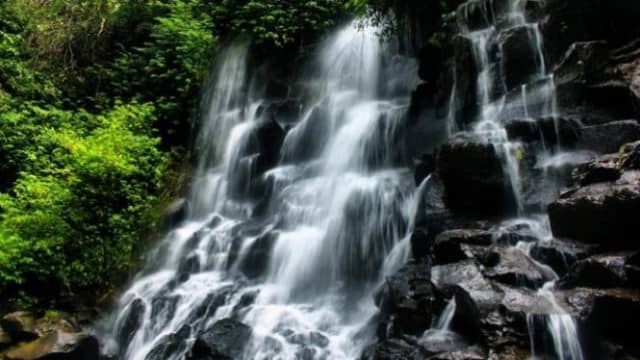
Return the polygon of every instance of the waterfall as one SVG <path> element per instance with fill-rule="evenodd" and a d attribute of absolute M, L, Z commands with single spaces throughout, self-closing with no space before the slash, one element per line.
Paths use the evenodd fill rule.
<path fill-rule="evenodd" d="M 105 322 L 106 352 L 128 359 L 182 359 L 198 335 L 221 319 L 234 318 L 252 328 L 252 336 L 242 359 L 291 359 L 296 358 L 355 359 L 374 336 L 373 317 L 377 312 L 372 295 L 387 274 L 408 260 L 408 240 L 416 207 L 415 183 L 401 149 L 405 116 L 418 75 L 415 61 L 393 55 L 393 45 L 380 42 L 377 28 L 349 25 L 323 42 L 300 81 L 304 95 L 302 115 L 288 132 L 270 116 L 268 98 L 251 83 L 256 80 L 248 67 L 248 46 L 234 44 L 222 55 L 213 87 L 206 93 L 205 114 L 197 142 L 200 158 L 189 196 L 190 213 L 187 219 L 167 234 L 150 254 L 147 264 L 119 300 L 113 313 Z M 182 339 L 181 345 L 167 348 L 166 344 L 174 335 Z M 269 157 L 277 143 L 278 134 L 282 134 L 282 150 Z"/>
<path fill-rule="evenodd" d="M 526 12 L 526 1 L 508 0 L 499 4 L 491 0 L 469 0 L 458 8 L 458 24 L 462 34 L 470 43 L 477 74 L 475 86 L 475 97 L 477 104 L 476 117 L 471 123 L 470 131 L 493 146 L 500 158 L 515 198 L 519 217 L 524 217 L 515 222 L 535 223 L 537 241 L 546 241 L 551 237 L 548 222 L 545 216 L 533 216 L 525 206 L 523 182 L 520 166 L 521 155 L 524 151 L 521 143 L 509 139 L 504 121 L 520 117 L 525 121 L 535 123 L 537 118 L 552 117 L 557 143 L 553 149 L 547 147 L 541 130 L 542 151 L 538 153 L 538 161 L 544 170 L 542 182 L 553 183 L 546 170 L 551 162 L 572 162 L 576 157 L 585 158 L 577 154 L 568 154 L 561 152 L 561 139 L 554 74 L 549 74 L 543 51 L 544 46 L 539 24 L 528 20 Z M 550 268 L 531 259 L 552 280 L 538 290 L 538 298 L 549 305 L 550 313 L 544 315 L 546 330 L 553 340 L 553 352 L 559 360 L 583 360 L 576 323 L 556 301 L 552 290 L 558 277 Z M 524 57 L 530 56 L 530 69 L 517 69 L 522 75 L 516 81 L 509 78 L 514 72 L 505 61 L 510 56 Z M 521 54 L 510 54 L 511 48 L 505 48 L 504 39 L 524 32 L 526 44 L 522 46 L 523 38 L 518 38 Z M 545 335 L 536 333 L 534 314 L 529 314 L 526 321 L 529 325 L 532 357 L 536 355 L 535 343 L 538 336 Z M 529 250 L 532 244 L 519 244 L 515 248 L 530 257 Z M 531 107 L 532 95 L 536 97 L 536 108 Z M 529 94 L 529 87 L 535 87 L 536 94 Z"/>

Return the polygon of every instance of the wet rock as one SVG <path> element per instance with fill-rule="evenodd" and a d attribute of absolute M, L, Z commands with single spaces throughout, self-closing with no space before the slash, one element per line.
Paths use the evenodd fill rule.
<path fill-rule="evenodd" d="M 414 360 L 423 360 L 427 358 L 418 351 L 416 346 L 411 344 L 404 340 L 400 339 L 389 339 L 377 343 L 370 346 L 365 349 L 360 359 L 363 360 L 405 360 L 409 359 Z"/>
<path fill-rule="evenodd" d="M 202 334 L 196 339 L 188 359 L 193 360 L 208 360 L 212 359 L 229 360 L 240 358 L 244 350 L 252 335 L 252 329 L 246 325 L 231 319 L 225 319 L 217 322 L 208 330 Z"/>
<path fill-rule="evenodd" d="M 398 336 L 403 334 L 418 335 L 430 327 L 438 304 L 437 290 L 431 281 L 431 268 L 428 262 L 422 262 L 412 261 L 396 273 L 388 278 L 376 296 L 376 303 L 387 320 L 382 322 L 384 336 Z"/>
<path fill-rule="evenodd" d="M 640 124 L 635 120 L 623 120 L 599 125 L 587 126 L 581 129 L 581 136 L 577 146 L 581 148 L 586 149 L 605 154 L 618 152 L 622 146 L 626 143 L 640 139 Z"/>
<path fill-rule="evenodd" d="M 640 141 L 632 143 L 626 144 L 622 147 L 619 162 L 620 167 L 625 170 L 640 170 Z"/>
<path fill-rule="evenodd" d="M 428 358 L 430 360 L 482 360 L 487 359 L 487 355 L 485 350 L 480 347 L 476 345 L 477 346 L 471 346 L 458 350 L 441 353 L 433 355 Z"/>
<path fill-rule="evenodd" d="M 509 90 L 528 82 L 531 75 L 537 72 L 536 69 L 540 66 L 536 47 L 531 45 L 535 40 L 535 30 L 529 26 L 517 26 L 501 32 L 499 41 L 502 45 L 503 57 L 503 65 L 506 85 Z"/>
<path fill-rule="evenodd" d="M 16 312 L 6 315 L 0 320 L 0 324 L 8 336 L 15 341 L 27 341 L 36 339 L 37 337 L 41 335 L 36 329 L 36 323 L 37 319 L 34 313 L 22 311 L 20 312 Z"/>
<path fill-rule="evenodd" d="M 424 180 L 427 176 L 434 172 L 436 164 L 435 163 L 435 157 L 430 154 L 424 154 L 415 164 L 415 169 L 414 173 L 416 182 L 416 185 L 420 185 Z"/>
<path fill-rule="evenodd" d="M 633 231 L 637 226 L 637 215 L 640 211 L 640 176 L 633 176 L 637 179 L 628 179 L 626 184 L 617 183 L 613 184 L 594 184 L 562 194 L 559 200 L 549 206 L 549 215 L 552 229 L 555 237 L 565 237 L 588 243 L 600 244 L 604 247 L 611 248 L 638 248 L 638 238 Z"/>
<path fill-rule="evenodd" d="M 554 70 L 554 74 L 558 83 L 578 82 L 595 83 L 602 80 L 600 77 L 609 63 L 609 50 L 606 41 L 587 41 L 573 43 L 566 52 L 562 61 L 558 64 Z"/>
<path fill-rule="evenodd" d="M 184 197 L 175 201 L 166 208 L 162 217 L 160 228 L 168 230 L 174 227 L 186 219 L 189 211 L 189 203 Z"/>
<path fill-rule="evenodd" d="M 514 208 L 514 200 L 513 193 L 503 172 L 503 167 L 500 159 L 494 147 L 490 144 L 482 142 L 470 135 L 464 134 L 455 137 L 440 148 L 437 158 L 437 167 L 446 191 L 446 203 L 454 213 L 465 214 L 480 214 L 484 217 L 512 212 Z"/>
<path fill-rule="evenodd" d="M 75 333 L 67 333 L 59 331 L 54 331 L 30 342 L 22 343 L 13 348 L 9 349 L 5 354 L 6 360 L 75 360 L 98 359 L 100 356 L 99 345 L 98 341 L 95 337 L 84 334 Z"/>
<path fill-rule="evenodd" d="M 559 144 L 566 147 L 575 145 L 578 140 L 582 126 L 576 119 L 561 117 L 556 119 L 548 117 L 533 119 L 514 119 L 508 120 L 505 124 L 505 128 L 509 139 L 530 143 L 531 142 L 542 142 L 548 146 L 555 146 Z"/>
<path fill-rule="evenodd" d="M 452 39 L 455 58 L 454 69 L 456 79 L 455 84 L 456 103 L 455 114 L 455 121 L 458 126 L 466 124 L 472 121 L 477 113 L 478 105 L 476 87 L 476 80 L 478 75 L 478 71 L 473 52 L 473 44 L 469 38 L 461 35 L 457 35 Z"/>
<path fill-rule="evenodd" d="M 282 127 L 274 120 L 262 122 L 256 129 L 255 136 L 260 156 L 257 162 L 257 173 L 261 174 L 276 165 L 280 157 L 280 153 L 285 137 L 286 133 Z"/>
<path fill-rule="evenodd" d="M 481 314 L 476 304 L 468 292 L 460 286 L 450 286 L 439 289 L 446 299 L 455 299 L 455 310 L 451 322 L 449 330 L 453 331 L 458 334 L 464 337 L 465 340 L 475 343 L 481 343 L 484 341 L 481 327 Z"/>
<path fill-rule="evenodd" d="M 264 275 L 270 262 L 272 249 L 278 238 L 278 234 L 274 232 L 269 232 L 257 238 L 248 248 L 240 260 L 239 269 L 249 278 L 256 278 Z"/>
<path fill-rule="evenodd" d="M 498 257 L 497 263 L 493 266 L 485 270 L 485 275 L 490 278 L 502 283 L 514 286 L 525 286 L 534 289 L 538 288 L 543 285 L 546 281 L 551 280 L 550 275 L 545 272 L 544 269 L 535 264 L 525 253 L 518 249 L 510 247 L 504 248 L 500 247 L 496 247 L 492 249 L 490 254 Z"/>
<path fill-rule="evenodd" d="M 121 350 L 125 350 L 128 346 L 142 324 L 146 310 L 146 307 L 143 300 L 138 298 L 134 300 L 129 304 L 126 315 L 124 315 L 124 319 L 118 330 L 118 344 Z"/>
<path fill-rule="evenodd" d="M 573 242 L 554 239 L 553 240 L 536 243 L 531 249 L 531 257 L 539 262 L 549 266 L 558 274 L 565 274 L 568 270 L 575 262 L 588 256 L 593 251 L 592 247 L 584 244 Z"/>
<path fill-rule="evenodd" d="M 616 343 L 632 349 L 638 349 L 636 332 L 629 331 L 629 324 L 636 324 L 640 319 L 640 292 L 636 290 L 611 289 L 605 290 L 598 290 L 582 288 L 574 291 L 567 296 L 567 301 L 583 319 L 586 328 L 596 333 L 598 337 L 610 340 Z"/>
<path fill-rule="evenodd" d="M 459 286 L 469 293 L 471 298 L 481 310 L 486 310 L 499 304 L 503 296 L 501 290 L 484 277 L 477 264 L 472 260 L 466 260 L 460 262 L 433 267 L 433 282 L 440 288 L 451 286 Z"/>
<path fill-rule="evenodd" d="M 410 239 L 412 254 L 413 258 L 417 260 L 423 259 L 428 256 L 431 255 L 432 251 L 433 236 L 430 232 L 428 228 L 421 227 L 423 228 L 416 228 L 412 234 Z"/>
<path fill-rule="evenodd" d="M 2 350 L 13 343 L 13 341 L 9 335 L 0 327 L 0 350 Z"/>
<path fill-rule="evenodd" d="M 572 179 L 573 183 L 580 186 L 584 186 L 604 182 L 610 182 L 618 180 L 622 174 L 617 164 L 618 160 L 617 154 L 610 154 L 608 155 L 604 155 L 597 158 L 590 162 L 578 166 L 572 173 Z"/>
<path fill-rule="evenodd" d="M 438 265 L 456 262 L 469 258 L 464 248 L 464 244 L 487 246 L 491 245 L 493 240 L 493 233 L 483 230 L 451 230 L 442 233 L 436 237 L 433 247 L 434 264 Z"/>
<path fill-rule="evenodd" d="M 157 345 L 147 354 L 145 360 L 165 360 L 171 358 L 172 355 L 180 353 L 184 353 L 187 349 L 187 345 L 186 341 L 191 335 L 191 329 L 189 325 L 184 325 L 178 332 L 163 336 L 162 338 L 157 341 Z"/>
<path fill-rule="evenodd" d="M 187 281 L 190 276 L 197 273 L 201 270 L 200 267 L 200 261 L 198 255 L 190 255 L 185 259 L 181 261 L 178 267 L 176 275 L 181 282 Z"/>
<path fill-rule="evenodd" d="M 329 345 L 330 341 L 329 340 L 326 336 L 321 333 L 317 332 L 311 332 L 309 335 L 309 343 L 313 345 L 321 348 L 325 348 Z"/>
<path fill-rule="evenodd" d="M 621 287 L 634 287 L 640 285 L 639 283 L 633 283 L 639 279 L 640 269 L 636 266 L 628 265 L 628 260 L 632 254 L 623 252 L 622 254 L 610 254 L 598 255 L 576 262 L 571 268 L 568 274 L 563 278 L 559 284 L 562 288 L 585 287 L 605 289 Z"/>

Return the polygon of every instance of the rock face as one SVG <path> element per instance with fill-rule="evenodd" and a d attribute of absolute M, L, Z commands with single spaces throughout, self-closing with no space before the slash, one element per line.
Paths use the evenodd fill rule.
<path fill-rule="evenodd" d="M 513 211 L 514 203 L 513 195 L 509 188 L 508 181 L 503 171 L 502 163 L 495 148 L 490 144 L 482 142 L 470 135 L 459 135 L 439 149 L 437 159 L 437 167 L 446 191 L 446 204 L 452 211 L 462 214 L 471 214 L 496 215 L 508 213 Z"/>
<path fill-rule="evenodd" d="M 100 359 L 99 343 L 96 337 L 85 332 L 76 325 L 74 320 L 69 314 L 58 312 L 48 312 L 41 318 L 30 312 L 16 312 L 4 316 L 1 323 L 0 336 L 0 359 L 15 360 L 77 360 Z"/>
<path fill-rule="evenodd" d="M 565 237 L 589 243 L 596 243 L 608 248 L 637 248 L 638 244 L 637 237 L 631 229 L 636 229 L 636 215 L 640 209 L 640 174 L 634 167 L 638 147 L 637 143 L 624 146 L 622 154 L 616 155 L 606 155 L 579 167 L 574 174 L 574 180 L 583 186 L 568 191 L 561 195 L 559 200 L 549 206 L 549 213 L 552 229 L 555 235 L 559 237 Z"/>
<path fill-rule="evenodd" d="M 207 331 L 198 337 L 195 342 L 188 358 L 191 360 L 211 360 L 215 359 L 222 360 L 229 360 L 238 359 L 242 354 L 246 345 L 250 340 L 252 333 L 251 328 L 246 325 L 231 319 L 225 319 L 217 322 Z"/>

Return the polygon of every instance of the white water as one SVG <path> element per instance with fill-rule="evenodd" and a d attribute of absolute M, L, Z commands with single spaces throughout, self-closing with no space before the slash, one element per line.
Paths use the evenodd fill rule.
<path fill-rule="evenodd" d="M 190 326 L 188 344 L 198 334 L 220 319 L 233 317 L 253 328 L 252 339 L 243 357 L 247 359 L 293 359 L 302 354 L 320 359 L 354 359 L 373 338 L 372 317 L 377 313 L 372 294 L 384 277 L 407 261 L 409 236 L 416 207 L 412 174 L 401 160 L 400 145 L 404 117 L 417 76 L 416 64 L 406 58 L 383 59 L 394 50 L 378 41 L 376 28 L 348 26 L 327 40 L 318 52 L 311 75 L 304 79 L 309 94 L 301 120 L 286 134 L 279 164 L 260 175 L 255 170 L 259 157 L 255 149 L 257 130 L 269 121 L 261 107 L 266 104 L 261 94 L 250 90 L 251 76 L 247 69 L 247 46 L 233 46 L 225 54 L 206 108 L 206 115 L 198 141 L 201 158 L 190 196 L 191 212 L 189 219 L 169 233 L 150 257 L 149 264 L 121 298 L 112 317 L 106 321 L 110 339 L 106 351 L 131 360 L 146 360 L 153 348 L 165 341 L 163 337 Z M 255 182 L 271 184 L 272 193 L 264 216 L 251 216 L 258 203 L 249 196 Z M 126 324 L 136 301 L 144 304 L 143 322 L 127 334 Z M 385 91 L 388 86 L 382 79 L 404 79 L 404 84 L 395 84 L 392 96 Z M 185 354 L 186 347 L 171 352 L 170 359 L 179 359 Z M 309 152 L 312 143 L 317 151 Z"/>
<path fill-rule="evenodd" d="M 509 180 L 514 195 L 519 217 L 528 216 L 525 204 L 520 164 L 524 149 L 522 144 L 508 140 L 507 132 L 501 119 L 518 113 L 528 121 L 534 121 L 530 104 L 529 83 L 536 83 L 536 102 L 539 108 L 534 115 L 540 118 L 549 117 L 553 119 L 557 142 L 556 146 L 552 149 L 544 144 L 544 139 L 541 132 L 543 151 L 538 154 L 538 167 L 543 169 L 543 177 L 547 176 L 549 168 L 569 163 L 578 158 L 584 158 L 584 154 L 562 153 L 560 137 L 559 120 L 555 81 L 552 73 L 548 74 L 543 51 L 542 37 L 538 23 L 528 23 L 525 12 L 526 1 L 516 0 L 509 0 L 505 9 L 499 9 L 493 0 L 469 0 L 458 9 L 458 21 L 464 35 L 471 43 L 477 72 L 476 93 L 478 104 L 477 116 L 471 128 L 472 132 L 493 145 L 503 162 L 503 169 Z M 583 360 L 576 323 L 556 302 L 553 292 L 554 283 L 558 276 L 548 267 L 533 260 L 551 281 L 537 291 L 540 299 L 550 304 L 551 311 L 545 317 L 547 331 L 553 340 L 553 351 L 559 360 Z M 504 50 L 500 40 L 500 35 L 517 28 L 526 28 L 531 52 L 535 54 L 535 67 L 529 70 L 529 81 L 516 89 L 507 89 L 507 82 L 505 77 Z M 547 241 L 552 237 L 546 217 L 536 217 L 531 219 L 517 219 L 517 223 L 526 223 L 533 231 L 540 242 Z M 478 28 L 477 21 L 473 28 L 470 19 L 472 8 L 478 9 L 478 4 L 485 26 Z M 538 349 L 533 348 L 537 337 L 532 315 L 528 315 L 528 319 L 533 358 Z M 514 112 L 514 104 L 506 104 L 510 91 L 520 91 L 520 106 Z M 519 244 L 515 247 L 529 256 L 529 251 L 533 244 Z"/>

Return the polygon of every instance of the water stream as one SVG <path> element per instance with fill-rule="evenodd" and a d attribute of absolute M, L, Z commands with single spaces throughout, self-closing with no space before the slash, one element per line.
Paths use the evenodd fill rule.
<path fill-rule="evenodd" d="M 110 330 L 107 352 L 132 360 L 153 359 L 154 350 L 175 332 L 193 342 L 194 337 L 220 319 L 232 317 L 252 327 L 253 337 L 243 357 L 247 359 L 293 359 L 298 358 L 355 359 L 374 336 L 371 320 L 377 311 L 372 294 L 384 278 L 407 261 L 411 224 L 415 211 L 415 183 L 401 151 L 402 132 L 410 94 L 418 79 L 415 61 L 394 55 L 393 45 L 381 43 L 373 26 L 360 29 L 350 24 L 323 43 L 302 80 L 305 96 L 302 115 L 287 134 L 275 165 L 260 173 L 262 158 L 274 139 L 261 133 L 277 134 L 282 128 L 269 117 L 268 102 L 252 83 L 252 75 L 247 68 L 247 46 L 233 45 L 225 54 L 207 104 L 204 123 L 198 139 L 200 162 L 189 199 L 191 206 L 189 218 L 164 238 L 139 276 L 121 298 L 107 326 Z M 267 203 L 250 195 L 256 186 L 269 189 Z M 181 359 L 188 349 L 181 347 L 171 351 L 170 359 Z M 144 313 L 139 323 L 131 320 L 133 311 Z"/>

